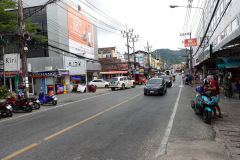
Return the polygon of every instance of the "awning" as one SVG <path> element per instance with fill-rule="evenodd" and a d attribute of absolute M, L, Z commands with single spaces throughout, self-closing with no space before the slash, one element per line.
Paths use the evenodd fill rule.
<path fill-rule="evenodd" d="M 99 73 L 103 75 L 106 74 L 127 74 L 129 72 L 127 71 L 116 71 L 112 72 L 101 72 Z"/>

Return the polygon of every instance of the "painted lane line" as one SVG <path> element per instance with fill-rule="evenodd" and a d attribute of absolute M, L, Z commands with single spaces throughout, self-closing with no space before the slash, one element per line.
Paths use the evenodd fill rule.
<path fill-rule="evenodd" d="M 50 140 L 52 138 L 56 137 L 56 136 L 61 134 L 71 129 L 84 123 L 85 122 L 86 122 L 103 114 L 106 112 L 107 112 L 127 102 L 143 94 L 143 92 L 139 94 L 124 101 L 105 110 L 96 114 L 81 121 L 60 131 L 53 134 L 43 139 L 45 141 Z M 41 143 L 34 143 L 30 145 L 4 158 L 1 160 L 7 160 L 12 158 L 30 149 L 35 147 Z M 43 140 L 39 141 L 39 142 L 43 142 L 41 141 Z"/>
<path fill-rule="evenodd" d="M 104 94 L 95 96 L 79 100 L 75 101 L 60 105 L 55 106 L 51 108 L 42 109 L 40 110 L 29 113 L 16 117 L 12 117 L 8 119 L 1 120 L 0 123 L 3 122 L 12 120 L 23 117 L 38 113 L 54 109 L 64 106 L 78 102 L 79 102 L 90 99 L 101 96 L 103 96 L 111 93 L 106 93 Z"/>
<path fill-rule="evenodd" d="M 173 111 L 168 124 L 165 134 L 162 141 L 159 149 L 156 155 L 155 154 L 155 158 L 157 158 L 163 156 L 165 154 L 168 141 L 172 128 L 174 119 L 175 117 L 178 106 L 179 101 L 181 94 L 182 88 L 180 88 L 177 99 L 174 106 Z"/>

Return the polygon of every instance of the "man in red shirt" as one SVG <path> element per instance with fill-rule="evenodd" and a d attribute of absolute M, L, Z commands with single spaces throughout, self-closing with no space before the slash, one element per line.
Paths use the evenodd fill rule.
<path fill-rule="evenodd" d="M 214 118 L 217 118 L 216 109 L 217 107 L 218 113 L 219 111 L 219 116 L 217 117 L 222 118 L 223 118 L 221 110 L 219 105 L 218 104 L 219 100 L 220 102 L 220 97 L 219 86 L 217 81 L 212 78 L 214 77 L 210 75 L 206 77 L 208 78 L 207 79 L 210 83 L 210 87 L 208 88 L 214 96 L 212 96 L 212 99 L 214 99 L 216 103 L 216 107 L 213 111 L 214 111 Z"/>

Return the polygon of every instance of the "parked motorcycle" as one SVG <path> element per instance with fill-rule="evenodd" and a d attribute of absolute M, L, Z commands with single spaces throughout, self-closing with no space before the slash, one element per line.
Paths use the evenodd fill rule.
<path fill-rule="evenodd" d="M 76 93 L 77 91 L 78 85 L 77 85 L 73 87 L 72 92 L 72 93 Z"/>
<path fill-rule="evenodd" d="M 204 91 L 203 87 L 199 86 L 197 87 L 196 88 L 196 92 L 198 92 L 198 94 L 196 96 L 196 102 L 192 100 L 191 102 L 191 106 L 195 113 L 198 114 L 203 114 L 203 121 L 206 123 L 211 123 L 212 116 L 212 112 L 215 106 L 215 102 L 212 98 L 213 95 L 209 92 L 204 92 Z"/>
<path fill-rule="evenodd" d="M 17 111 L 20 110 L 28 112 L 32 112 L 32 102 L 30 102 L 28 98 L 24 98 L 16 100 L 16 97 L 12 95 L 8 97 L 6 101 L 7 101 L 7 103 L 11 105 L 13 109 L 13 111 Z"/>
<path fill-rule="evenodd" d="M 87 85 L 88 91 L 91 92 L 95 92 L 97 88 L 97 86 L 95 85 Z"/>
<path fill-rule="evenodd" d="M 32 104 L 34 109 L 40 109 L 40 102 L 37 97 L 31 97 L 30 96 L 29 101 L 33 103 L 34 104 Z"/>
<path fill-rule="evenodd" d="M 38 98 L 40 102 L 42 105 L 45 104 L 52 103 L 50 104 L 57 105 L 57 99 L 53 93 L 49 93 L 51 94 L 45 96 L 43 91 L 42 90 L 39 94 L 39 98 Z"/>
<path fill-rule="evenodd" d="M 7 101 L 0 103 L 0 118 L 1 116 L 8 117 L 12 117 L 12 113 L 13 109 L 12 106 L 7 103 Z"/>
<path fill-rule="evenodd" d="M 40 101 L 36 98 L 38 97 L 32 97 L 28 98 L 31 103 L 32 101 L 32 105 L 34 109 L 40 109 Z M 18 95 L 18 99 L 23 99 L 24 98 L 22 94 L 19 92 Z"/>

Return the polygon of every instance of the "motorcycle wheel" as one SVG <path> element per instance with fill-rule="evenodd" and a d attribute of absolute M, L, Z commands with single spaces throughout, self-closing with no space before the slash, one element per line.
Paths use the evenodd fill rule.
<path fill-rule="evenodd" d="M 30 105 L 26 106 L 26 111 L 28 112 L 32 112 L 32 106 L 28 106 Z"/>
<path fill-rule="evenodd" d="M 40 104 L 38 103 L 34 103 L 33 105 L 35 109 L 40 109 Z"/>
<path fill-rule="evenodd" d="M 57 101 L 53 100 L 52 103 L 53 105 L 57 105 Z"/>
<path fill-rule="evenodd" d="M 212 111 L 209 111 L 205 109 L 204 108 L 203 119 L 205 123 L 209 123 L 210 124 L 211 123 L 212 115 Z"/>
<path fill-rule="evenodd" d="M 7 109 L 6 112 L 6 114 L 8 117 L 12 117 L 12 111 L 11 111 Z"/>

